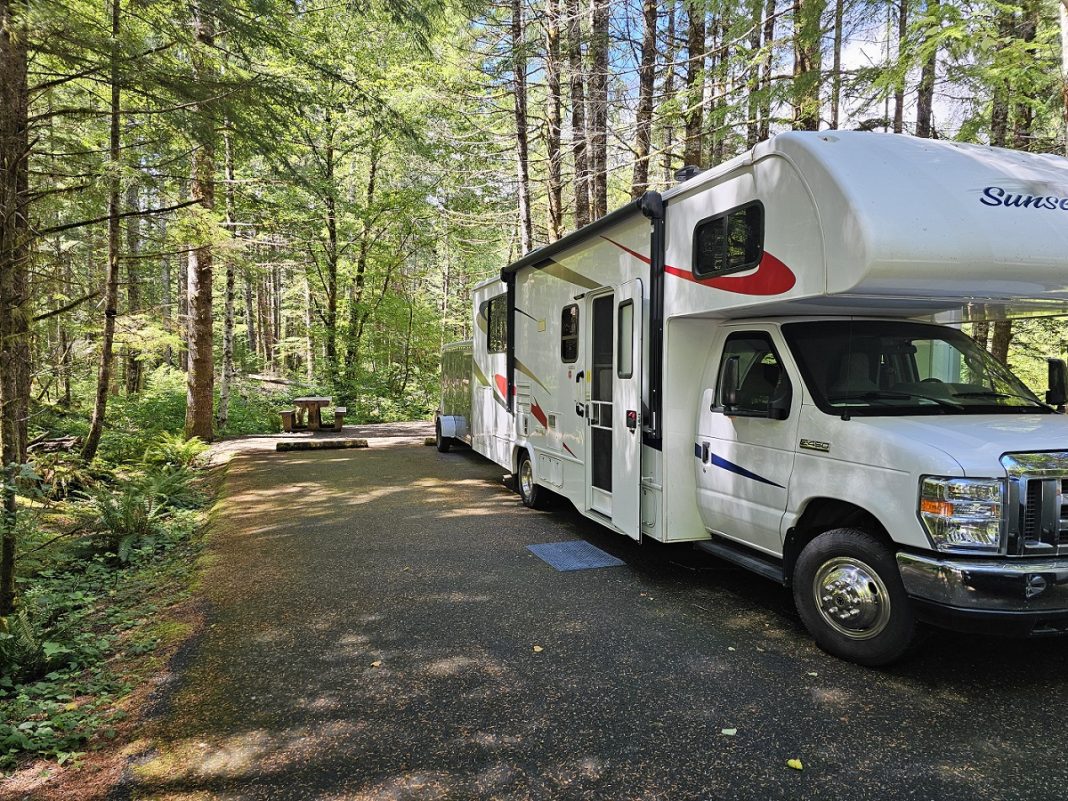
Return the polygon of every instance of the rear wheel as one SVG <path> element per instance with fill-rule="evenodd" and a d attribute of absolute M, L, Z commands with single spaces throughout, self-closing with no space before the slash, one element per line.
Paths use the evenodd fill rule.
<path fill-rule="evenodd" d="M 443 436 L 440 419 L 436 423 L 436 447 L 439 452 L 446 453 L 450 450 L 452 442 L 452 438 Z"/>
<path fill-rule="evenodd" d="M 541 508 L 546 493 L 535 483 L 532 462 L 527 451 L 522 451 L 519 456 L 515 478 L 515 486 L 525 506 L 532 508 Z"/>
<path fill-rule="evenodd" d="M 878 538 L 861 529 L 841 528 L 820 534 L 805 547 L 798 558 L 793 578 L 793 591 L 796 606 L 804 624 L 821 648 L 838 657 L 865 665 L 874 666 L 887 664 L 901 657 L 910 648 L 916 633 L 915 618 L 899 574 L 893 552 Z"/>

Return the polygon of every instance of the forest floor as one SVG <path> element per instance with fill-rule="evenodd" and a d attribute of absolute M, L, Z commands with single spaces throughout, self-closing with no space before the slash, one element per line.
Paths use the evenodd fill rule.
<path fill-rule="evenodd" d="M 560 501 L 546 513 L 525 509 L 502 481 L 502 470 L 464 448 L 445 455 L 420 444 L 424 431 L 401 427 L 362 450 L 287 453 L 243 451 L 230 462 L 197 600 L 204 620 L 197 636 L 170 661 L 174 678 L 152 696 L 136 753 L 130 753 L 110 799 L 273 799 L 733 799 L 1062 798 L 1068 764 L 1047 758 L 1062 736 L 1061 699 L 1068 688 L 1068 641 L 997 641 L 946 634 L 932 637 L 911 659 L 889 670 L 873 671 L 835 660 L 814 647 L 794 613 L 788 591 L 686 548 L 633 544 L 591 524 Z M 623 566 L 558 573 L 531 553 L 527 545 L 582 539 L 624 560 Z"/>

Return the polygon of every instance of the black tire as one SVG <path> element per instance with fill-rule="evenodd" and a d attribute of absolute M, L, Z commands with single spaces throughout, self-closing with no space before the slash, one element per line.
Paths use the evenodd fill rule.
<path fill-rule="evenodd" d="M 443 436 L 442 433 L 440 420 L 438 420 L 435 425 L 436 433 L 436 447 L 439 452 L 446 453 L 450 450 L 452 443 L 452 438 Z"/>
<path fill-rule="evenodd" d="M 900 577 L 893 551 L 874 535 L 861 529 L 841 528 L 822 533 L 805 546 L 798 558 L 793 575 L 793 595 L 798 612 L 805 626 L 822 649 L 840 658 L 867 666 L 886 665 L 900 658 L 909 650 L 916 636 L 916 622 L 914 613 Z"/>
<path fill-rule="evenodd" d="M 524 505 L 533 509 L 539 509 L 543 508 L 547 492 L 534 482 L 533 466 L 529 454 L 523 450 L 519 455 L 516 472 L 514 476 L 514 485 Z"/>

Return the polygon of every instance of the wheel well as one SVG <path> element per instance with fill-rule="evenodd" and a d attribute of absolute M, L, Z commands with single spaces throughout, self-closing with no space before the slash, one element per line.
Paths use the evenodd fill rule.
<path fill-rule="evenodd" d="M 792 579 L 792 574 L 797 558 L 806 545 L 822 533 L 836 528 L 849 527 L 860 528 L 885 541 L 886 545 L 893 546 L 893 541 L 884 527 L 874 515 L 861 507 L 843 500 L 832 498 L 815 498 L 809 502 L 795 526 L 788 531 L 784 542 L 783 563 L 784 574 L 788 582 Z"/>
<path fill-rule="evenodd" d="M 520 446 L 514 446 L 511 460 L 512 466 L 512 473 L 516 474 L 518 471 L 519 462 L 521 454 L 526 453 L 533 463 L 533 459 L 526 447 Z"/>

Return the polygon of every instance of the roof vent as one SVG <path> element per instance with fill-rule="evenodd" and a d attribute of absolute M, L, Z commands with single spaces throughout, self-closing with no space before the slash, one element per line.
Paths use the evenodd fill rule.
<path fill-rule="evenodd" d="M 675 172 L 674 177 L 678 183 L 683 183 L 703 172 L 703 169 L 695 165 L 686 165 Z"/>

